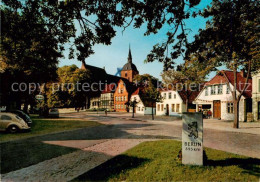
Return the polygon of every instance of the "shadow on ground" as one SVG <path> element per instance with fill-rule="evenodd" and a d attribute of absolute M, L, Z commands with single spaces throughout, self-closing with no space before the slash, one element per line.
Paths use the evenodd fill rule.
<path fill-rule="evenodd" d="M 135 168 L 144 164 L 150 161 L 149 159 L 135 157 L 131 157 L 126 155 L 120 155 L 111 159 L 95 168 L 87 172 L 72 180 L 73 181 L 106 181 L 111 177 L 119 174 L 123 171 Z"/>
<path fill-rule="evenodd" d="M 0 143 L 1 157 L 1 174 L 3 174 L 26 167 L 33 165 L 46 160 L 50 159 L 73 152 L 80 149 L 75 148 L 53 145 L 42 143 L 45 141 L 53 141 L 76 140 L 94 140 L 123 138 L 132 139 L 177 139 L 169 136 L 164 136 L 142 135 L 138 135 L 130 134 L 124 130 L 147 127 L 151 125 L 147 124 L 143 124 L 139 123 L 137 124 L 111 125 L 101 126 L 81 129 L 52 134 L 51 134 L 24 139 Z"/>
<path fill-rule="evenodd" d="M 260 167 L 258 167 L 260 164 L 260 159 L 252 158 L 228 158 L 230 159 L 220 160 L 208 160 L 207 162 L 207 166 L 211 166 L 215 167 L 220 166 L 224 167 L 225 166 L 238 166 L 246 171 L 244 171 L 242 172 L 246 173 L 260 177 Z"/>

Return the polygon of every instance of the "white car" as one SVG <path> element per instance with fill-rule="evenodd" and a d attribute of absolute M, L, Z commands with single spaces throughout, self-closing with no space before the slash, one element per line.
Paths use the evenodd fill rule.
<path fill-rule="evenodd" d="M 30 128 L 24 120 L 15 114 L 6 112 L 0 112 L 0 130 L 3 131 L 7 131 L 11 133 L 15 133 L 19 131 L 20 130 L 29 130 Z"/>

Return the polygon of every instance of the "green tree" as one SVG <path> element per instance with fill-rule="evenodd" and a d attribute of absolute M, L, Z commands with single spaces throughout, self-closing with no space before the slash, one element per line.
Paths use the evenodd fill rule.
<path fill-rule="evenodd" d="M 198 92 L 203 86 L 205 82 L 206 77 L 215 66 L 216 65 L 212 62 L 204 62 L 203 64 L 198 60 L 203 59 L 198 57 L 194 54 L 191 58 L 190 60 L 186 60 L 184 64 L 178 66 L 176 70 L 173 69 L 166 71 L 165 70 L 162 74 L 163 83 L 165 84 L 168 89 L 171 89 L 182 92 L 185 96 L 186 100 L 186 110 L 188 113 L 189 102 L 191 95 L 195 93 L 193 92 Z"/>
<path fill-rule="evenodd" d="M 151 103 L 152 109 L 152 120 L 154 120 L 154 106 L 156 106 L 156 102 L 160 102 L 164 99 L 161 97 L 160 88 L 158 88 L 159 83 L 158 79 L 148 74 L 143 74 L 145 75 L 136 75 L 134 79 L 134 83 L 135 81 L 141 89 L 141 91 L 140 96 L 145 105 L 147 102 L 148 104 Z"/>
<path fill-rule="evenodd" d="M 47 99 L 47 106 L 50 107 L 83 107 L 85 104 L 85 100 L 87 92 L 87 91 L 83 89 L 83 84 L 85 83 L 89 83 L 90 77 L 91 79 L 91 75 L 88 70 L 79 69 L 76 65 L 73 65 L 69 66 L 65 66 L 61 67 L 57 70 L 58 78 L 58 82 L 56 83 L 52 82 L 48 84 L 47 85 L 46 94 L 45 92 Z"/>
<path fill-rule="evenodd" d="M 217 62 L 218 65 L 224 65 L 233 71 L 234 75 L 234 88 L 232 92 L 234 107 L 234 128 L 239 128 L 239 102 L 246 88 L 252 69 L 259 69 L 259 27 L 260 20 L 259 11 L 260 5 L 259 1 L 250 0 L 240 1 L 233 0 L 231 1 L 223 0 L 225 1 L 212 0 L 212 6 L 205 9 L 201 14 L 204 18 L 210 18 L 208 22 L 205 30 L 201 30 L 195 38 L 195 41 L 188 46 L 187 56 L 192 53 L 205 54 L 208 60 Z M 247 73 L 246 84 L 242 89 L 238 89 L 237 75 L 238 69 L 246 69 Z M 240 93 L 237 93 L 236 89 L 240 90 Z"/>

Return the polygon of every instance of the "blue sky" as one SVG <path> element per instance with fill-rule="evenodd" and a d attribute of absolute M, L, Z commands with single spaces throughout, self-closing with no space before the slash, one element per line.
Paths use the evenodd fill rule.
<path fill-rule="evenodd" d="M 155 62 L 151 63 L 144 64 L 144 61 L 152 48 L 156 43 L 160 43 L 166 39 L 166 33 L 169 27 L 165 26 L 156 34 L 152 34 L 148 36 L 143 36 L 147 27 L 143 26 L 139 29 L 135 29 L 130 25 L 122 34 L 123 28 L 116 28 L 117 34 L 112 40 L 112 44 L 108 46 L 100 44 L 94 46 L 95 53 L 85 60 L 87 64 L 103 68 L 104 66 L 107 73 L 115 75 L 118 67 L 122 67 L 127 62 L 127 58 L 128 54 L 129 44 L 131 44 L 131 48 L 133 60 L 133 62 L 137 67 L 140 74 L 148 73 L 160 79 L 162 79 L 160 75 L 163 69 L 162 63 Z M 192 18 L 186 21 L 186 26 L 192 30 L 189 35 L 190 42 L 195 34 L 197 34 L 199 29 L 205 29 L 206 20 L 200 17 L 195 17 L 197 18 Z M 82 63 L 75 59 L 69 60 L 67 56 L 69 52 L 67 48 L 64 53 L 65 58 L 60 59 L 59 67 L 60 66 L 75 64 L 80 67 Z M 211 0 L 202 0 L 200 4 L 195 8 L 202 9 L 208 5 L 210 5 Z M 180 63 L 184 61 L 181 56 L 174 62 Z M 209 74 L 210 79 L 214 74 Z"/>

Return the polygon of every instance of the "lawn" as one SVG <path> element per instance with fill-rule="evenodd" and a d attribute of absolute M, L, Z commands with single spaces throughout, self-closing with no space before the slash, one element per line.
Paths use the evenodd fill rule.
<path fill-rule="evenodd" d="M 207 164 L 202 167 L 196 166 L 190 166 L 182 165 L 177 157 L 178 153 L 181 148 L 181 142 L 169 140 L 146 142 L 139 145 L 95 168 L 73 180 L 74 181 L 259 181 L 260 175 L 260 160 L 246 157 L 212 149 L 205 148 L 208 159 Z"/>
<path fill-rule="evenodd" d="M 98 123 L 93 121 L 88 121 L 80 119 L 68 118 L 57 118 L 53 119 L 49 118 L 40 118 L 36 116 L 32 116 L 33 124 L 31 128 L 31 131 L 27 132 L 21 132 L 14 134 L 10 134 L 5 132 L 1 132 L 0 135 L 0 141 L 10 141 L 12 140 L 25 138 L 40 135 L 52 133 L 65 131 L 77 129 L 81 128 L 97 126 L 101 124 Z"/>

